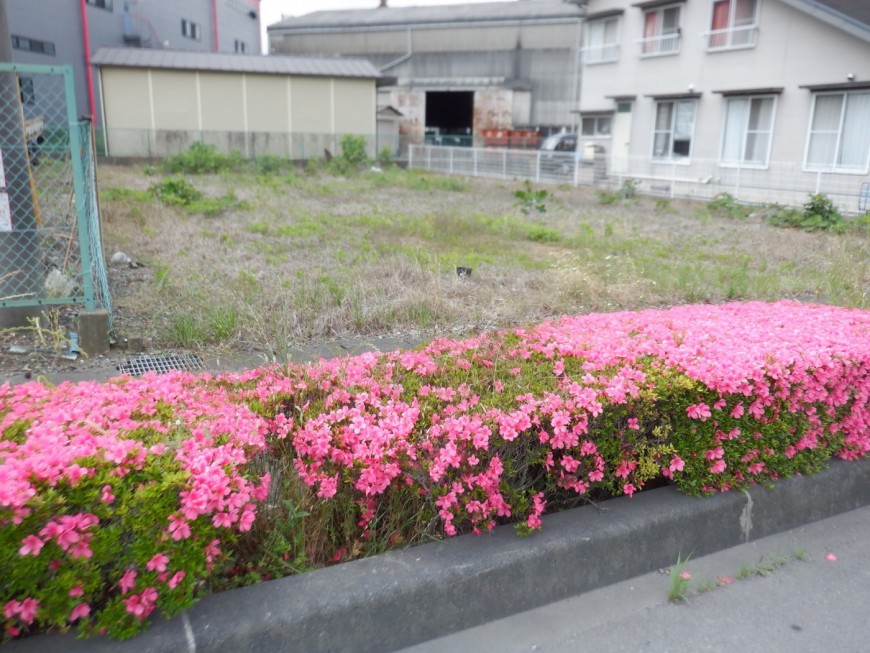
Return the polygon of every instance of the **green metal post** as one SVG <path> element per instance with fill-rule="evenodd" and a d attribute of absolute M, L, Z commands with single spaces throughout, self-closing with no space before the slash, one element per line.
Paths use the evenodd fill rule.
<path fill-rule="evenodd" d="M 96 309 L 90 248 L 90 228 L 88 216 L 88 204 L 85 191 L 84 170 L 82 163 L 83 144 L 81 123 L 77 120 L 73 74 L 71 66 L 63 66 L 62 70 L 65 83 L 68 124 L 70 143 L 70 156 L 73 173 L 76 212 L 81 262 L 85 309 L 91 311 Z"/>

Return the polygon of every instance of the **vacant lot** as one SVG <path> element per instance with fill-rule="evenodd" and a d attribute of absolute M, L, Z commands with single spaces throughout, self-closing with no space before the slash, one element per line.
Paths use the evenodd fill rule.
<path fill-rule="evenodd" d="M 550 186 L 544 212 L 525 213 L 514 194 L 522 183 L 443 177 L 412 171 L 367 172 L 347 178 L 306 171 L 247 172 L 170 178 L 141 167 L 110 166 L 99 169 L 106 256 L 121 250 L 143 267 L 113 266 L 110 276 L 119 335 L 153 340 L 155 347 L 222 348 L 269 353 L 279 358 L 295 345 L 340 338 L 455 336 L 567 314 L 732 300 L 784 298 L 867 308 L 870 277 L 867 233 L 854 228 L 839 236 L 771 227 L 757 213 L 738 218 L 703 204 L 641 197 L 604 205 L 594 189 Z M 190 185 L 205 197 L 183 207 Z M 457 265 L 474 269 L 468 278 L 457 276 Z"/>

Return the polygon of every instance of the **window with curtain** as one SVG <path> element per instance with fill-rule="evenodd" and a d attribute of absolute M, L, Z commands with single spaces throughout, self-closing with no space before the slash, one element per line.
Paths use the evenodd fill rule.
<path fill-rule="evenodd" d="M 606 19 L 593 20 L 587 23 L 586 44 L 584 51 L 584 59 L 586 63 L 596 63 L 609 62 L 618 60 L 620 52 L 619 45 L 619 17 L 611 17 Z"/>
<path fill-rule="evenodd" d="M 714 0 L 711 27 L 708 43 L 708 49 L 722 49 L 750 47 L 755 45 L 757 30 L 757 16 L 758 0 Z"/>
<path fill-rule="evenodd" d="M 726 115 L 721 157 L 721 164 L 730 165 L 767 166 L 769 159 L 775 104 L 775 97 L 737 97 L 727 99 Z"/>
<path fill-rule="evenodd" d="M 670 161 L 675 160 L 688 160 L 691 154 L 691 147 L 693 135 L 696 103 L 694 99 L 660 101 L 656 103 L 656 114 L 654 127 L 653 148 L 653 159 Z"/>
<path fill-rule="evenodd" d="M 813 170 L 828 169 L 847 171 L 866 171 L 870 162 L 870 103 L 870 91 L 827 94 L 817 94 L 814 99 L 814 104 L 809 133 L 806 156 L 806 167 Z"/>
<path fill-rule="evenodd" d="M 643 55 L 648 56 L 678 53 L 680 48 L 680 6 L 672 6 L 647 11 L 644 16 L 644 31 L 641 43 L 641 50 Z"/>

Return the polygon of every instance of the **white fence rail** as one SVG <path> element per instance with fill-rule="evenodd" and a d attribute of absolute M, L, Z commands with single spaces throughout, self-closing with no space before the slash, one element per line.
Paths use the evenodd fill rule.
<path fill-rule="evenodd" d="M 408 166 L 442 173 L 503 179 L 526 179 L 537 182 L 596 186 L 606 189 L 619 189 L 630 179 L 638 192 L 663 197 L 708 200 L 726 192 L 742 203 L 761 204 L 777 203 L 788 206 L 802 206 L 811 194 L 822 193 L 831 198 L 843 213 L 858 214 L 870 210 L 870 175 L 835 172 L 830 170 L 804 171 L 800 163 L 772 162 L 765 168 L 722 165 L 719 161 L 693 159 L 690 163 L 653 161 L 645 157 L 616 158 L 601 152 L 582 157 L 569 153 L 553 153 L 538 151 L 487 148 L 410 145 Z"/>

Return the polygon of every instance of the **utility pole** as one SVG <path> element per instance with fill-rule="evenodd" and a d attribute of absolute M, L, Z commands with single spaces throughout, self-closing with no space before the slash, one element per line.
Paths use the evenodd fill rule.
<path fill-rule="evenodd" d="M 39 254 L 39 243 L 24 132 L 23 117 L 18 79 L 16 73 L 0 71 L 0 164 L 2 172 L 0 176 L 0 302 L 11 299 L 30 297 L 41 294 L 43 279 Z M 28 318 L 39 313 L 39 308 L 4 308 L 0 305 L 0 327 L 25 326 Z M 5 0 L 0 0 L 0 62 L 12 62 L 12 52 Z"/>

